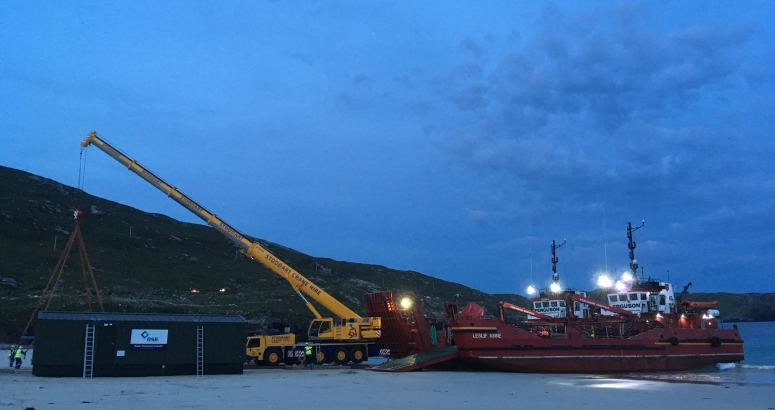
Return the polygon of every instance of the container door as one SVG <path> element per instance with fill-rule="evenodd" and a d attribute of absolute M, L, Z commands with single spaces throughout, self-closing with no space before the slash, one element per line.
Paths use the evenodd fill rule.
<path fill-rule="evenodd" d="M 114 375 L 116 372 L 116 328 L 111 324 L 105 324 L 97 323 L 95 327 L 95 341 L 94 364 L 94 377 Z"/>

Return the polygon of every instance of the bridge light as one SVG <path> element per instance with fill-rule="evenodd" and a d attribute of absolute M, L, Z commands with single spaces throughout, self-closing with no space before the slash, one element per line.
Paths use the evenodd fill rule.
<path fill-rule="evenodd" d="M 597 282 L 598 287 L 607 289 L 612 287 L 613 283 L 611 279 L 607 275 L 603 274 L 603 275 L 599 276 Z"/>
<path fill-rule="evenodd" d="M 413 303 L 411 299 L 407 297 L 402 298 L 402 299 L 400 303 L 402 308 L 405 309 L 410 309 Z"/>

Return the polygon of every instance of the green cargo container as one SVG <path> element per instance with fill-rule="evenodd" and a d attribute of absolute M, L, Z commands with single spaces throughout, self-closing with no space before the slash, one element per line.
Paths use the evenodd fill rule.
<path fill-rule="evenodd" d="M 120 313 L 66 312 L 40 312 L 36 323 L 33 362 L 33 374 L 37 376 L 75 376 L 79 377 L 241 374 L 243 367 L 247 329 L 245 320 L 241 316 L 223 315 L 142 314 Z"/>

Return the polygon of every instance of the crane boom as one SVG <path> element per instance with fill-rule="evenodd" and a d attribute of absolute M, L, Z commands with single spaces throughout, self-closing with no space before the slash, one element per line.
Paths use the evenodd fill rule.
<path fill-rule="evenodd" d="M 364 322 L 363 318 L 330 295 L 256 242 L 249 239 L 239 231 L 157 176 L 134 160 L 127 156 L 98 136 L 93 130 L 80 144 L 84 149 L 93 144 L 101 150 L 190 211 L 237 245 L 250 258 L 259 262 L 287 281 L 302 299 L 317 319 L 322 319 L 321 315 L 304 295 L 305 294 L 325 307 L 333 314 L 339 318 L 357 322 Z"/>
<path fill-rule="evenodd" d="M 534 311 L 530 309 L 526 308 L 503 301 L 502 300 L 499 304 L 500 319 L 504 322 L 504 309 L 509 309 L 521 312 L 534 317 L 545 320 L 551 320 L 554 318 L 551 316 L 542 314 Z"/>
<path fill-rule="evenodd" d="M 593 306 L 624 316 L 633 316 L 634 314 L 630 311 L 613 306 L 591 299 L 582 296 L 577 294 L 571 294 L 570 297 L 573 301 L 587 304 Z"/>

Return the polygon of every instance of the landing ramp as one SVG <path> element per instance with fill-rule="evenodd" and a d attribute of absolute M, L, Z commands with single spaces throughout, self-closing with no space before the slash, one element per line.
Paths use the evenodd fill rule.
<path fill-rule="evenodd" d="M 447 347 L 439 348 L 405 357 L 400 359 L 394 359 L 380 365 L 370 368 L 370 370 L 393 372 L 406 372 L 416 370 L 457 358 L 458 352 L 456 346 L 449 346 Z"/>

